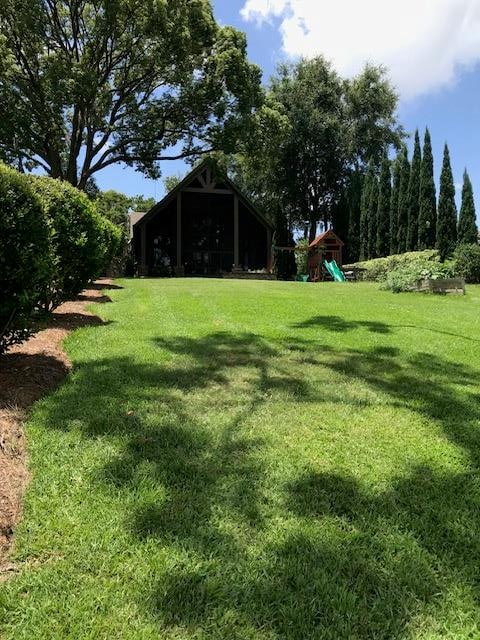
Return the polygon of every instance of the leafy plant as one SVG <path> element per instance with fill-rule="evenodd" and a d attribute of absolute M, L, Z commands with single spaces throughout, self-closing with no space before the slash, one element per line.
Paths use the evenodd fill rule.
<path fill-rule="evenodd" d="M 453 264 L 445 262 L 444 263 L 419 259 L 408 264 L 400 265 L 388 273 L 382 288 L 395 292 L 410 291 L 415 290 L 419 281 L 423 279 L 440 279 L 453 277 L 455 273 Z"/>
<path fill-rule="evenodd" d="M 309 244 L 307 239 L 302 238 L 298 241 L 296 245 L 295 258 L 297 269 L 297 274 L 308 274 L 308 253 L 307 248 Z"/>

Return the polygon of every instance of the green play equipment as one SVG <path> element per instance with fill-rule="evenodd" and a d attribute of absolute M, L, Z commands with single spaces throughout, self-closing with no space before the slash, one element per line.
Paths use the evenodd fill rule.
<path fill-rule="evenodd" d="M 324 264 L 327 270 L 335 281 L 340 282 L 347 282 L 344 274 L 338 266 L 335 260 L 330 261 L 324 260 Z"/>

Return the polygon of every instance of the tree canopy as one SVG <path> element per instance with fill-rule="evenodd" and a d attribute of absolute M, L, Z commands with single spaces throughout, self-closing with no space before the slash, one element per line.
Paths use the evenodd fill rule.
<path fill-rule="evenodd" d="M 128 228 L 128 215 L 132 205 L 131 198 L 124 194 L 113 190 L 108 190 L 103 192 L 99 192 L 94 201 L 97 207 L 98 212 L 102 215 L 121 228 L 126 235 Z"/>
<path fill-rule="evenodd" d="M 130 198 L 132 210 L 139 212 L 146 212 L 150 210 L 157 202 L 154 197 L 146 197 L 142 195 L 137 195 Z"/>
<path fill-rule="evenodd" d="M 396 120 L 397 96 L 382 67 L 367 66 L 360 75 L 351 80 L 342 79 L 324 58 L 318 57 L 279 67 L 268 88 L 264 107 L 259 113 L 248 145 L 244 146 L 230 164 L 230 171 L 248 195 L 274 218 L 277 205 L 281 206 L 288 216 L 291 224 L 308 227 L 310 240 L 315 236 L 318 221 L 327 226 L 338 212 L 339 202 L 357 215 L 360 209 L 360 189 L 350 189 L 350 182 L 359 183 L 358 177 L 363 177 L 369 157 L 378 165 L 387 146 L 400 144 L 404 132 Z M 350 226 L 347 218 L 343 216 L 346 230 Z M 355 192 L 359 202 L 351 201 Z"/>
<path fill-rule="evenodd" d="M 157 203 L 153 197 L 147 198 L 142 195 L 130 197 L 120 192 L 113 190 L 108 190 L 99 192 L 94 199 L 98 212 L 122 229 L 124 236 L 127 237 L 129 228 L 129 213 L 132 211 L 146 212 Z"/>
<path fill-rule="evenodd" d="M 358 170 L 364 170 L 372 158 L 376 166 L 380 166 L 385 148 L 392 146 L 399 148 L 401 142 L 405 135 L 403 127 L 399 125 L 397 117 L 398 95 L 388 77 L 386 69 L 382 66 L 367 64 L 364 69 L 358 76 L 345 81 L 345 94 L 347 126 L 347 141 L 349 162 Z"/>
<path fill-rule="evenodd" d="M 57 0 L 0 0 L 0 156 L 21 168 L 42 167 L 48 175 L 65 180 L 84 189 L 92 175 L 115 163 L 125 163 L 153 178 L 158 177 L 160 160 L 198 156 L 214 149 L 232 150 L 239 135 L 247 130 L 253 110 L 261 104 L 260 69 L 246 60 L 246 40 L 244 34 L 230 27 L 220 27 L 214 20 L 209 0 Z"/>

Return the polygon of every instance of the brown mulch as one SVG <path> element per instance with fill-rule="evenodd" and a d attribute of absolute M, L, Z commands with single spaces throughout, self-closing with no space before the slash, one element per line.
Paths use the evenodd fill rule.
<path fill-rule="evenodd" d="M 77 300 L 66 302 L 56 309 L 46 327 L 36 333 L 24 343 L 13 347 L 0 358 L 0 577 L 15 568 L 7 560 L 7 554 L 11 546 L 14 528 L 21 518 L 22 500 L 29 476 L 27 466 L 25 437 L 22 425 L 28 410 L 34 402 L 58 386 L 69 372 L 72 365 L 62 347 L 63 340 L 73 330 L 82 327 L 102 324 L 102 320 L 85 309 L 90 302 L 111 302 L 110 298 L 102 293 L 103 288 L 117 288 L 110 279 L 102 279 L 80 294 Z"/>

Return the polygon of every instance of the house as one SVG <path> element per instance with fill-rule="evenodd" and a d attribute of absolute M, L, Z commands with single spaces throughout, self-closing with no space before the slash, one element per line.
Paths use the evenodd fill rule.
<path fill-rule="evenodd" d="M 239 190 L 231 180 L 219 173 L 211 161 L 205 160 L 148 212 L 132 220 L 132 246 L 139 275 L 218 275 L 231 273 L 240 275 L 249 272 L 263 270 L 270 273 L 272 265 L 272 225 Z"/>

